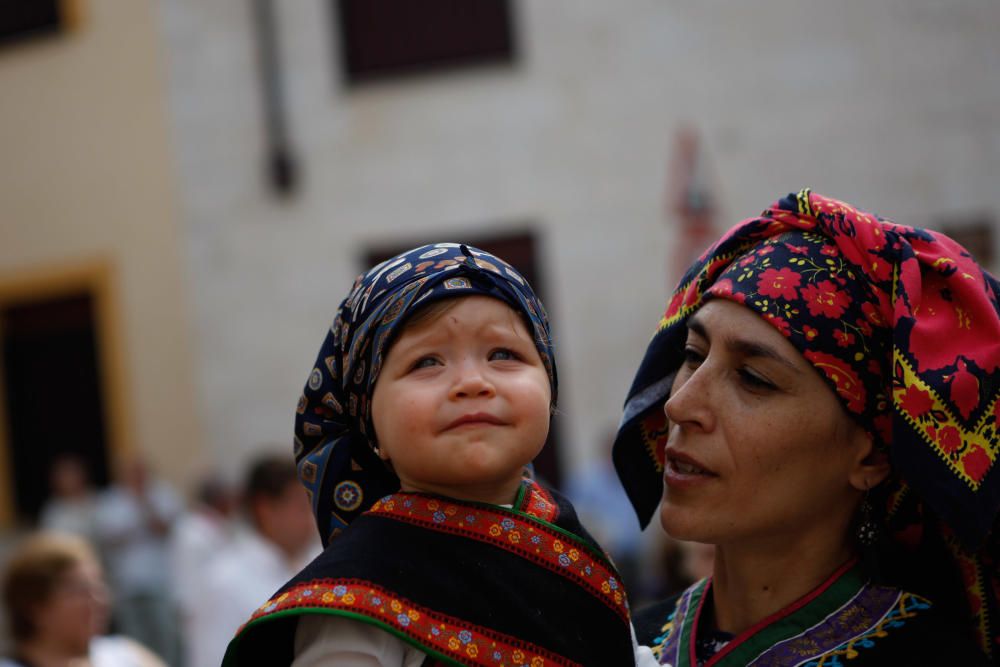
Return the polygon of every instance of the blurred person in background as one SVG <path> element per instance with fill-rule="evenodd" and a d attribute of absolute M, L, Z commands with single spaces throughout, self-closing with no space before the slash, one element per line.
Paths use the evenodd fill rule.
<path fill-rule="evenodd" d="M 113 620 L 118 631 L 135 638 L 153 650 L 172 666 L 180 664 L 180 638 L 168 547 L 171 528 L 183 508 L 180 498 L 166 483 L 153 478 L 144 462 L 137 458 L 130 458 L 120 465 L 118 480 L 102 494 L 98 502 L 95 522 L 97 541 L 106 563 L 115 598 Z"/>
<path fill-rule="evenodd" d="M 220 549 L 204 568 L 203 584 L 189 618 L 190 633 L 186 636 L 189 659 L 188 667 L 219 667 L 228 644 L 240 626 L 252 613 L 290 578 L 321 552 L 311 507 L 306 493 L 299 481 L 294 463 L 288 457 L 268 454 L 260 457 L 251 463 L 243 490 L 243 501 L 249 524 L 233 541 Z"/>
<path fill-rule="evenodd" d="M 85 462 L 79 455 L 72 453 L 65 453 L 57 456 L 52 463 L 49 473 L 49 481 L 50 495 L 42 508 L 39 520 L 40 527 L 45 531 L 67 532 L 79 535 L 93 541 L 95 537 L 95 516 L 97 496 L 91 484 L 90 476 Z"/>
<path fill-rule="evenodd" d="M 109 600 L 108 590 L 97 558 L 91 547 L 80 536 L 54 533 L 41 533 L 30 537 L 15 549 L 4 570 L 2 586 L 4 606 L 14 647 L 10 658 L 0 660 L 0 667 L 166 667 L 162 661 L 134 640 L 120 636 L 100 636 L 107 628 Z"/>
<path fill-rule="evenodd" d="M 232 485 L 217 475 L 209 475 L 199 486 L 195 503 L 175 522 L 170 541 L 171 564 L 181 619 L 182 637 L 186 640 L 197 633 L 196 618 L 196 609 L 202 598 L 202 591 L 205 584 L 205 565 L 225 549 L 235 536 L 235 525 L 234 516 L 238 503 L 238 495 Z M 194 664 L 190 647 L 185 640 L 186 650 L 190 656 L 186 664 Z"/>

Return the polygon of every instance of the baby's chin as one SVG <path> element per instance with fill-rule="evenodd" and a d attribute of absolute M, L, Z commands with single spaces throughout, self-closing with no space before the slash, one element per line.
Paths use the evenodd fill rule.
<path fill-rule="evenodd" d="M 427 481 L 403 483 L 402 491 L 425 493 L 452 498 L 456 500 L 504 505 L 514 503 L 522 478 L 519 474 L 516 478 L 507 478 L 500 480 L 494 478 L 486 479 L 469 478 L 441 480 L 434 482 Z"/>

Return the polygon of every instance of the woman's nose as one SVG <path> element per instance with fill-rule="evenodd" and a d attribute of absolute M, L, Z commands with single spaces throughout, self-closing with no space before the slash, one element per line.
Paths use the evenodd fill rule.
<path fill-rule="evenodd" d="M 715 420 L 712 407 L 713 381 L 709 368 L 704 363 L 692 372 L 682 368 L 676 377 L 669 397 L 664 406 L 664 412 L 671 422 L 682 426 L 695 427 L 708 432 L 714 427 Z"/>

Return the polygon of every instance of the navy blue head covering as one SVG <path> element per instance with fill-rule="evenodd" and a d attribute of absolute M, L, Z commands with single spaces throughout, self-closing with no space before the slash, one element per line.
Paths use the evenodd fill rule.
<path fill-rule="evenodd" d="M 510 264 L 484 251 L 463 244 L 439 243 L 414 248 L 382 263 L 357 278 L 349 294 L 339 307 L 298 403 L 295 425 L 295 455 L 300 479 L 308 491 L 324 546 L 381 496 L 399 491 L 399 480 L 376 454 L 377 445 L 371 415 L 371 397 L 388 349 L 404 322 L 420 308 L 438 300 L 466 296 L 483 295 L 499 299 L 521 315 L 530 331 L 550 381 L 553 405 L 557 394 L 557 380 L 548 319 L 544 308 L 525 279 Z"/>

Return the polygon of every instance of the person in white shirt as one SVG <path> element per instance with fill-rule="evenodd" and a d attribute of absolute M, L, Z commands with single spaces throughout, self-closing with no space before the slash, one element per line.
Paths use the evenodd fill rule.
<path fill-rule="evenodd" d="M 165 482 L 152 478 L 144 462 L 137 458 L 128 458 L 119 467 L 119 482 L 104 491 L 98 502 L 95 518 L 95 531 L 97 542 L 107 566 L 114 596 L 113 617 L 116 628 L 124 634 L 136 638 L 172 665 L 180 664 L 180 639 L 168 550 L 170 530 L 183 507 L 179 496 Z"/>
<path fill-rule="evenodd" d="M 264 455 L 251 464 L 244 489 L 244 500 L 248 523 L 232 540 L 205 563 L 201 586 L 189 610 L 187 642 L 189 659 L 187 667 L 218 667 L 222 660 L 227 644 L 241 625 L 260 604 L 321 551 L 307 495 L 298 480 L 294 464 L 283 456 Z"/>
<path fill-rule="evenodd" d="M 39 527 L 46 531 L 67 532 L 79 535 L 91 541 L 95 539 L 95 517 L 97 497 L 90 483 L 90 479 L 84 460 L 76 454 L 67 453 L 55 457 L 49 472 L 50 496 L 42 507 L 39 519 Z"/>
<path fill-rule="evenodd" d="M 170 540 L 170 556 L 176 595 L 181 617 L 181 625 L 187 657 L 185 665 L 194 664 L 189 645 L 190 639 L 198 633 L 196 617 L 198 605 L 201 601 L 206 583 L 206 564 L 226 549 L 236 536 L 235 515 L 239 501 L 234 486 L 217 475 L 208 475 L 199 485 L 195 502 L 175 523 Z"/>

